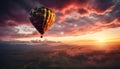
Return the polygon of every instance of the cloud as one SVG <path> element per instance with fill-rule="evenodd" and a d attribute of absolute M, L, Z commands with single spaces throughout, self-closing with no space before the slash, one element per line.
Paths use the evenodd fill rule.
<path fill-rule="evenodd" d="M 82 15 L 89 13 L 88 12 L 88 11 L 82 8 L 77 11 Z"/>
<path fill-rule="evenodd" d="M 109 0 L 92 0 L 90 8 L 96 11 L 97 12 L 104 12 L 110 9 L 111 9 L 112 6 L 114 6 L 114 4 L 113 0 L 107 1 Z"/>
<path fill-rule="evenodd" d="M 60 23 L 59 25 L 68 27 L 65 29 L 65 27 L 62 27 L 61 31 L 63 29 L 65 30 L 63 31 L 64 33 L 65 31 L 64 36 L 67 35 L 80 35 L 81 33 L 83 34 L 91 32 L 95 32 L 100 31 L 104 28 L 104 29 L 113 28 L 119 27 L 119 21 L 117 21 L 115 22 L 116 19 L 119 20 L 119 5 L 120 5 L 119 3 L 115 3 L 112 1 L 111 1 L 107 3 L 107 1 L 105 0 L 104 4 L 102 5 L 104 6 L 101 6 L 103 1 L 101 0 L 93 0 L 89 3 L 87 4 L 91 4 L 88 6 L 92 6 L 93 3 L 95 7 L 97 7 L 96 9 L 94 8 L 91 9 L 86 7 L 84 8 L 74 8 L 74 6 L 77 7 L 73 4 L 74 5 L 70 5 L 65 9 L 67 10 L 63 9 L 63 11 L 67 12 L 65 13 L 61 12 L 62 15 L 60 15 L 58 16 L 59 20 L 58 18 L 58 23 Z M 96 10 L 97 11 L 92 11 L 92 9 Z M 80 13 L 84 13 L 84 15 L 83 15 Z M 92 1 L 92 5 L 91 3 Z M 107 7 L 104 7 L 105 6 Z"/>
<path fill-rule="evenodd" d="M 59 65 L 62 65 L 61 68 L 64 68 L 63 63 L 63 62 L 68 65 L 69 68 L 77 68 L 75 67 L 82 68 L 86 68 L 86 67 L 98 69 L 99 68 L 111 68 L 109 69 L 119 68 L 119 66 L 120 60 L 119 62 L 120 54 L 119 56 L 120 49 L 119 45 L 107 45 L 105 46 L 106 48 L 99 49 L 98 46 L 84 45 L 68 45 L 66 44 L 53 42 L 53 44 L 51 44 L 48 42 L 44 43 L 38 42 L 32 42 L 34 43 L 29 42 L 13 41 L 0 41 L 0 54 L 2 54 L 0 58 L 0 61 L 5 62 L 3 63 L 7 62 L 7 65 L 5 64 L 7 67 L 11 66 L 11 68 L 17 64 L 19 64 L 18 60 L 19 61 L 22 62 L 21 67 L 25 67 L 25 64 L 28 67 L 36 65 L 39 64 L 37 65 L 39 66 L 34 66 L 39 68 L 41 67 L 42 64 L 46 63 L 48 64 L 47 67 L 52 66 L 50 65 L 56 64 L 56 67 L 59 67 Z M 8 61 L 12 61 L 11 60 L 17 63 L 15 64 L 12 62 L 8 63 Z M 30 61 L 28 62 L 26 64 L 26 61 Z M 34 65 L 31 64 L 34 63 Z M 4 66 L 5 65 L 1 66 L 4 67 Z M 29 65 L 30 62 L 30 66 Z"/>
<path fill-rule="evenodd" d="M 0 27 L 6 27 L 11 26 L 18 27 L 21 25 L 25 25 L 25 24 L 29 25 L 27 26 L 32 25 L 29 20 L 28 15 L 29 15 L 28 11 L 32 8 L 38 5 L 41 5 L 50 8 L 54 10 L 56 14 L 56 20 L 52 27 L 45 33 L 45 35 L 52 36 L 73 36 L 78 35 L 85 34 L 93 32 L 93 33 L 96 32 L 101 31 L 104 27 L 104 29 L 113 28 L 119 27 L 120 19 L 120 13 L 119 8 L 120 10 L 120 4 L 118 0 L 114 1 L 114 0 L 107 1 L 107 0 L 71 0 L 63 0 L 65 1 L 57 0 L 38 0 L 32 1 L 34 0 L 11 0 L 13 1 L 7 0 L 9 1 L 4 1 L 0 2 L 1 4 L 0 8 L 2 9 L 0 12 Z M 29 35 L 23 34 L 26 36 L 38 36 L 38 33 L 37 31 L 34 30 L 33 33 L 35 33 L 36 32 L 37 34 L 27 34 Z M 15 35 L 24 35 L 19 33 L 19 34 Z M 3 33 L 5 32 L 3 31 L 2 31 Z M 10 32 L 12 32 L 11 30 Z"/>
<path fill-rule="evenodd" d="M 57 0 L 54 1 L 54 0 L 49 1 L 51 0 L 39 0 L 39 2 L 43 4 L 45 6 L 50 8 L 61 9 L 62 9 L 67 6 L 72 2 L 72 0 L 68 0 L 70 1 L 66 0 L 63 1 Z"/>
<path fill-rule="evenodd" d="M 3 32 L 1 33 L 0 34 L 1 38 L 6 38 L 7 34 L 8 36 L 9 38 L 11 35 L 11 37 L 15 35 L 16 35 L 16 34 L 18 30 L 11 27 L 0 27 L 0 32 Z"/>
<path fill-rule="evenodd" d="M 36 4 L 37 7 L 37 5 L 36 1 L 30 0 L 3 0 L 5 1 L 0 1 L 0 9 L 2 9 L 0 12 L 0 16 L 1 14 L 0 19 L 0 24 L 1 28 L 3 26 L 9 26 L 6 24 L 10 24 L 10 26 L 14 26 L 15 24 L 15 26 L 21 24 L 25 24 L 29 22 L 30 22 L 28 17 L 29 13 L 28 15 L 29 10 L 35 6 L 34 4 Z M 14 22 L 9 22 L 10 20 Z"/>
<path fill-rule="evenodd" d="M 28 26 L 24 27 L 23 26 L 19 27 L 8 26 L 4 27 L 0 27 L 0 32 L 3 32 L 1 33 L 0 34 L 0 39 L 3 40 L 13 40 L 17 38 L 22 38 L 29 37 L 33 37 L 40 36 L 40 35 L 35 29 L 30 26 L 26 27 Z M 30 27 L 31 27 L 31 28 L 30 29 Z M 22 28 L 22 29 L 21 30 L 21 28 Z"/>
<path fill-rule="evenodd" d="M 109 67 L 110 64 L 110 67 L 116 67 L 114 66 L 118 67 L 119 65 L 118 66 L 119 62 L 118 60 L 119 58 L 117 57 L 120 57 L 118 53 L 119 53 L 119 49 L 117 48 L 119 45 L 118 46 L 114 47 L 116 46 L 110 46 L 110 48 L 103 50 L 99 50 L 95 49 L 94 45 L 93 47 L 91 46 L 76 46 L 72 47 L 74 46 L 69 46 L 69 50 L 66 45 L 65 47 L 64 45 L 64 48 L 60 48 L 60 46 L 58 50 L 57 46 L 54 53 L 52 53 L 53 58 L 54 57 L 56 56 L 58 57 L 62 57 L 60 58 L 66 59 L 66 58 L 70 61 L 75 61 L 77 66 L 77 64 L 78 64 L 82 66 L 96 67 L 100 68 L 98 67 L 104 67 L 102 68 L 107 67 Z"/>

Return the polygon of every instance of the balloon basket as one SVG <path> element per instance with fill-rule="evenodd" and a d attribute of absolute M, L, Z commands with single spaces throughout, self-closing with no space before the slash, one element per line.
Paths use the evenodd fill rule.
<path fill-rule="evenodd" d="M 43 36 L 39 36 L 42 38 L 43 38 Z"/>

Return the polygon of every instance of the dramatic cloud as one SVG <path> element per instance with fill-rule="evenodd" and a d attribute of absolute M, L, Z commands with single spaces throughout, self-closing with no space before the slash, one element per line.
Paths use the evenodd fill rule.
<path fill-rule="evenodd" d="M 45 34 L 49 36 L 64 36 L 79 35 L 94 32 L 101 31 L 104 27 L 104 29 L 120 27 L 120 4 L 119 0 L 109 0 L 111 1 L 105 0 L 69 0 L 63 0 L 65 1 L 57 0 L 6 0 L 0 2 L 0 9 L 2 9 L 0 12 L 0 27 L 8 27 L 10 26 L 12 30 L 12 27 L 17 30 L 18 29 L 14 27 L 19 27 L 19 26 L 27 24 L 26 26 L 30 26 L 32 25 L 30 22 L 28 17 L 29 13 L 28 13 L 30 9 L 36 6 L 41 5 L 39 6 L 44 6 L 50 8 L 54 10 L 56 14 L 56 20 L 54 24 Z M 28 37 L 33 34 L 30 32 L 33 31 L 33 33 L 37 33 L 37 34 L 34 34 L 34 36 L 38 36 L 38 34 L 39 33 L 35 30 L 28 30 L 30 31 L 28 35 L 27 33 Z M 17 36 L 22 34 L 18 32 L 20 31 L 15 32 L 17 33 L 16 38 Z M 4 34 L 5 29 L 1 29 Z M 21 31 L 22 29 L 24 33 L 26 31 L 21 28 Z M 10 36 L 12 35 L 6 34 L 4 35 L 8 36 L 6 35 Z M 12 32 L 13 31 L 8 31 L 8 33 Z M 34 27 L 31 28 L 34 29 Z"/>
<path fill-rule="evenodd" d="M 92 0 L 91 4 L 90 8 L 91 6 L 91 9 L 93 9 L 97 12 L 105 12 L 105 11 L 110 9 L 111 10 L 110 8 L 113 6 L 114 6 L 114 4 L 113 0 L 107 1 L 109 0 Z"/>
<path fill-rule="evenodd" d="M 0 9 L 2 9 L 0 12 L 0 16 L 1 14 L 0 19 L 0 25 L 1 27 L 6 26 L 10 26 L 8 25 L 12 26 L 10 25 L 14 26 L 15 24 L 15 26 L 22 23 L 23 25 L 25 22 L 29 22 L 28 21 L 27 11 L 25 10 L 30 9 L 27 7 L 31 5 L 27 5 L 24 3 L 28 3 L 20 0 L 6 0 L 8 1 L 5 0 L 3 1 L 0 2 L 1 4 L 0 5 Z"/>
<path fill-rule="evenodd" d="M 88 11 L 82 8 L 83 9 L 79 9 L 78 12 L 82 15 L 83 14 L 87 14 L 88 12 Z"/>

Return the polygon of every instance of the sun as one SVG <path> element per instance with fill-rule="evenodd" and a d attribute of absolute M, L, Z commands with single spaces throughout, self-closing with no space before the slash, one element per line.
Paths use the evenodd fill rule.
<path fill-rule="evenodd" d="M 107 41 L 103 38 L 100 38 L 96 40 L 97 42 L 102 43 L 106 42 Z"/>
<path fill-rule="evenodd" d="M 103 39 L 99 39 L 98 42 L 105 42 L 105 40 Z"/>

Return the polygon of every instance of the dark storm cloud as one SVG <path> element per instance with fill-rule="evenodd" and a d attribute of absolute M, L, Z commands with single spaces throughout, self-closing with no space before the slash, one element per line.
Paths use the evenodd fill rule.
<path fill-rule="evenodd" d="M 73 1 L 71 0 L 62 0 L 64 1 L 58 0 L 39 0 L 40 4 L 41 3 L 45 6 L 51 8 L 62 9 L 67 6 Z"/>
<path fill-rule="evenodd" d="M 44 5 L 44 6 L 57 9 L 60 10 L 61 10 L 71 5 L 74 5 L 79 8 L 86 8 L 90 9 L 88 10 L 93 9 L 97 12 L 104 12 L 109 9 L 116 4 L 114 2 L 113 0 L 107 1 L 109 0 L 73 0 L 75 1 L 71 0 L 63 0 L 65 1 L 57 0 L 40 0 L 38 1 Z"/>
<path fill-rule="evenodd" d="M 92 7 L 91 5 L 92 9 L 93 9 L 98 12 L 104 12 L 114 5 L 114 4 L 113 0 L 108 0 L 110 1 L 106 0 L 92 0 Z"/>
<path fill-rule="evenodd" d="M 88 12 L 88 11 L 82 8 L 77 11 L 82 15 L 89 13 Z"/>
<path fill-rule="evenodd" d="M 28 8 L 29 10 L 32 5 L 31 2 L 32 4 L 32 0 L 1 0 L 0 3 L 0 9 L 1 9 L 0 13 L 3 14 L 9 13 L 9 11 L 17 6 L 19 6 L 26 9 L 27 10 Z"/>
<path fill-rule="evenodd" d="M 91 2 L 93 1 L 92 5 L 90 2 L 89 5 L 90 6 L 92 6 L 93 3 L 93 7 L 92 9 L 97 10 L 92 12 L 91 9 L 81 8 L 75 9 L 72 8 L 67 10 L 66 13 L 60 16 L 62 18 L 58 20 L 61 22 L 61 25 L 67 25 L 67 26 L 66 30 L 64 30 L 65 33 L 69 33 L 70 35 L 70 32 L 75 34 L 77 34 L 77 32 L 81 32 L 83 35 L 84 31 L 85 33 L 90 32 L 97 32 L 101 30 L 103 28 L 113 28 L 120 27 L 119 23 L 120 24 L 119 18 L 120 20 L 120 3 L 118 2 L 116 2 L 116 3 L 112 1 L 112 0 L 108 2 L 106 0 L 102 1 L 104 0 L 92 0 Z M 74 11 L 78 11 L 80 15 L 78 16 L 77 20 L 76 18 L 77 17 L 73 15 L 78 15 L 79 14 L 75 14 L 72 12 L 76 12 Z M 79 27 L 74 28 L 73 24 L 74 26 L 75 24 Z M 84 16 L 80 14 L 83 14 L 81 13 L 85 14 Z M 102 2 L 104 2 L 103 4 L 102 6 Z M 98 8 L 93 8 L 95 7 L 96 7 Z M 73 31 L 71 30 L 72 28 L 73 30 Z M 109 10 L 111 11 L 106 11 Z M 65 29 L 64 27 L 62 28 Z M 72 15 L 70 14 L 74 14 Z M 100 14 L 101 13 L 103 14 Z"/>
<path fill-rule="evenodd" d="M 109 0 L 111 1 L 105 0 L 63 0 L 65 1 L 57 0 L 2 0 L 4 1 L 0 1 L 0 9 L 3 9 L 0 12 L 0 27 L 13 26 L 18 26 L 22 24 L 30 24 L 29 18 L 28 17 L 28 13 L 29 9 L 30 9 L 37 5 L 42 5 L 50 8 L 55 10 L 56 14 L 56 20 L 54 26 L 45 34 L 48 35 L 55 35 L 57 34 L 59 36 L 61 32 L 64 32 L 64 35 L 77 35 L 84 34 L 90 32 L 97 32 L 101 30 L 103 28 L 114 28 L 119 27 L 120 21 L 120 5 L 119 0 Z M 36 35 L 38 34 L 33 34 Z M 3 30 L 2 32 L 4 32 Z"/>
<path fill-rule="evenodd" d="M 0 10 L 1 8 L 0 15 L 0 26 L 1 26 L 5 25 L 4 26 L 8 23 L 6 23 L 7 20 L 11 20 L 15 22 L 16 22 L 15 27 L 18 23 L 19 25 L 19 22 L 25 22 L 23 23 L 28 22 L 29 22 L 28 17 L 28 13 L 27 15 L 28 11 L 29 10 L 33 7 L 33 3 L 35 3 L 31 0 L 1 0 L 0 3 Z"/>
<path fill-rule="evenodd" d="M 1 27 L 8 26 L 16 26 L 22 24 L 27 24 L 29 21 L 27 13 L 24 9 L 14 9 L 10 11 L 10 14 L 4 14 L 5 16 L 0 19 L 0 25 Z"/>
<path fill-rule="evenodd" d="M 118 2 L 113 9 L 114 10 L 110 13 L 113 15 L 115 16 L 113 17 L 120 18 L 120 2 Z"/>

